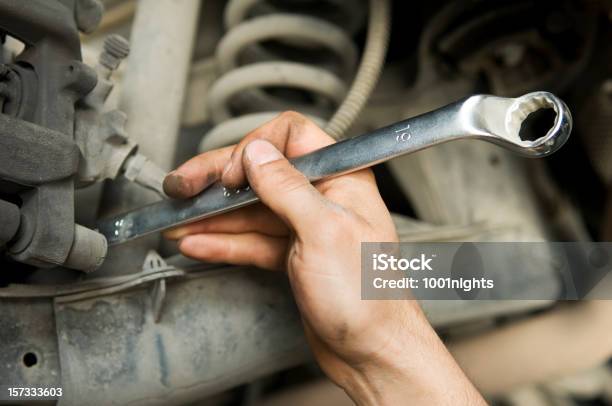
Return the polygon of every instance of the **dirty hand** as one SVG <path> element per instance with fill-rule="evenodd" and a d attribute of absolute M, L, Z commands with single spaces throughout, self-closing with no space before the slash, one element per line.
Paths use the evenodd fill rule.
<path fill-rule="evenodd" d="M 260 198 L 262 203 L 183 226 L 165 233 L 167 238 L 178 240 L 178 247 L 184 255 L 204 261 L 256 266 L 271 270 L 286 270 L 302 317 L 306 334 L 312 349 L 323 370 L 358 403 L 403 403 L 411 401 L 477 402 L 481 399 L 444 347 L 414 301 L 361 301 L 361 241 L 397 241 L 397 235 L 389 213 L 378 191 L 372 172 L 365 170 L 319 182 L 314 186 L 285 159 L 296 157 L 331 144 L 335 141 L 302 115 L 288 112 L 250 133 L 237 145 L 204 153 L 190 160 L 168 175 L 164 183 L 165 192 L 173 198 L 192 197 L 219 179 L 228 189 L 243 186 L 248 182 Z"/>

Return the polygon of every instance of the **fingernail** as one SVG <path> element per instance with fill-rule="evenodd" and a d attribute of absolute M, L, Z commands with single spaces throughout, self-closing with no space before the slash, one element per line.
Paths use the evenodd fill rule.
<path fill-rule="evenodd" d="M 172 170 L 165 178 L 163 182 L 163 187 L 164 191 L 168 196 L 173 197 L 180 197 L 184 194 L 184 190 L 185 186 L 183 177 Z"/>
<path fill-rule="evenodd" d="M 270 143 L 266 141 L 262 140 L 254 140 L 246 146 L 245 151 L 246 156 L 249 161 L 257 165 L 262 165 L 269 162 L 281 159 L 283 156 L 279 150 Z"/>

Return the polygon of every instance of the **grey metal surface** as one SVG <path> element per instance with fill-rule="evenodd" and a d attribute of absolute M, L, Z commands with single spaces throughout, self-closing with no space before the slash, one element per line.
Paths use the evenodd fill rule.
<path fill-rule="evenodd" d="M 64 264 L 68 268 L 80 270 L 84 272 L 90 272 L 96 270 L 103 262 L 107 254 L 107 243 L 104 237 L 100 234 L 83 226 L 76 224 L 75 228 L 73 244 Z"/>
<path fill-rule="evenodd" d="M 246 268 L 235 268 L 209 272 L 197 278 L 168 284 L 160 321 L 155 323 L 152 289 L 143 289 L 55 305 L 64 395 L 60 405 L 97 404 L 119 404 L 150 405 L 185 404 L 288 367 L 298 365 L 309 357 L 299 318 L 285 275 Z"/>
<path fill-rule="evenodd" d="M 0 341 L 2 345 L 2 351 L 0 351 L 0 385 L 15 387 L 61 387 L 61 374 L 60 370 L 56 329 L 52 299 L 31 299 L 26 302 L 22 299 L 2 299 L 0 303 Z M 19 402 L 11 402 L 12 405 Z"/>
<path fill-rule="evenodd" d="M 0 228 L 0 247 L 7 243 L 14 237 L 18 230 L 20 223 L 20 211 L 18 206 L 10 202 L 0 199 L 0 224 L 3 224 Z"/>
<path fill-rule="evenodd" d="M 73 140 L 75 123 L 75 105 L 95 87 L 97 79 L 96 72 L 82 62 L 79 28 L 93 29 L 97 23 L 101 8 L 97 1 L 67 1 L 34 0 L 26 2 L 17 0 L 0 0 L 0 28 L 4 34 L 19 39 L 26 48 L 0 66 L 0 96 L 2 106 L 0 144 L 0 192 L 20 202 L 20 229 L 5 250 L 13 260 L 44 268 L 51 268 L 65 264 L 72 248 L 78 251 L 83 247 L 75 246 L 74 229 L 74 177 L 79 161 L 78 150 Z"/>
<path fill-rule="evenodd" d="M 563 145 L 569 136 L 572 126 L 572 119 L 569 111 L 563 102 L 548 92 L 535 92 L 516 98 L 503 98 L 486 95 L 478 95 L 470 97 L 433 111 L 345 141 L 340 142 L 293 160 L 293 164 L 311 181 L 354 171 L 403 155 L 418 151 L 448 141 L 473 138 L 491 142 L 527 157 L 541 157 L 551 154 Z M 152 204 L 128 213 L 105 219 L 99 223 L 98 229 L 108 240 L 110 245 L 120 244 L 151 233 L 239 208 L 259 201 L 254 192 L 248 188 L 228 190 L 218 183 L 192 199 L 183 201 L 167 200 Z M 546 108 L 554 109 L 556 117 L 552 126 L 547 133 L 533 141 L 522 140 L 519 133 L 523 123 L 530 113 Z"/>
<path fill-rule="evenodd" d="M 68 177 L 77 171 L 79 159 L 79 154 L 77 146 L 71 139 L 61 132 L 26 121 L 10 117 L 0 113 L 0 178 L 12 180 L 22 185 L 39 185 L 54 182 Z"/>

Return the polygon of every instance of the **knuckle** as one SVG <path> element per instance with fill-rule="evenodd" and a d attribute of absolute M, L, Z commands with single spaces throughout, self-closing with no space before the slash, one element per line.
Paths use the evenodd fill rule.
<path fill-rule="evenodd" d="M 279 116 L 281 121 L 286 122 L 288 137 L 298 137 L 301 135 L 309 133 L 314 130 L 319 130 L 319 127 L 311 120 L 307 117 L 300 113 L 293 111 L 285 111 Z"/>
<path fill-rule="evenodd" d="M 286 130 L 286 137 L 290 140 L 287 142 L 308 145 L 313 145 L 313 140 L 317 140 L 320 148 L 336 141 L 321 129 L 316 123 L 307 117 L 299 113 L 293 111 L 290 111 L 282 113 Z"/>
<path fill-rule="evenodd" d="M 219 248 L 222 253 L 221 258 L 228 259 L 234 258 L 243 252 L 240 250 L 239 243 L 235 239 L 230 237 L 231 238 L 223 238 L 222 242 Z"/>
<path fill-rule="evenodd" d="M 309 121 L 307 117 L 300 113 L 292 110 L 288 110 L 279 114 L 278 119 L 283 120 L 281 121 L 296 122 L 307 122 Z"/>

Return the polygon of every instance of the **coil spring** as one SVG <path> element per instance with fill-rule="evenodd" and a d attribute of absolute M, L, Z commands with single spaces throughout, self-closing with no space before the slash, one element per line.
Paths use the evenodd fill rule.
<path fill-rule="evenodd" d="M 357 63 L 358 51 L 350 36 L 363 24 L 363 7 L 357 7 L 354 0 L 329 0 L 344 16 L 344 29 L 338 24 L 317 16 L 280 11 L 264 0 L 230 0 L 225 9 L 224 20 L 226 31 L 217 48 L 215 55 L 220 76 L 210 88 L 207 101 L 211 120 L 214 127 L 204 136 L 199 149 L 204 151 L 235 143 L 251 130 L 270 120 L 282 111 L 291 109 L 304 113 L 323 126 L 344 100 Z M 313 0 L 290 2 L 294 6 L 309 4 L 314 7 Z"/>

